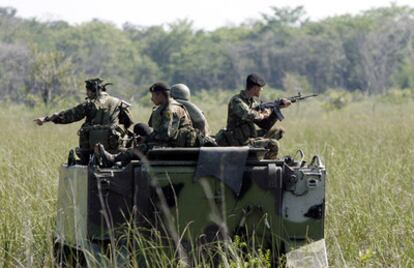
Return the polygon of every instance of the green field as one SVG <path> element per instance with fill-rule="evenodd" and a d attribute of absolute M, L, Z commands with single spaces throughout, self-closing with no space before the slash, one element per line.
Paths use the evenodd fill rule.
<path fill-rule="evenodd" d="M 326 166 L 328 174 L 327 182 L 326 236 L 329 264 L 334 267 L 414 267 L 414 163 L 414 101 L 397 104 L 378 102 L 371 99 L 352 103 L 341 109 L 328 112 L 321 108 L 321 103 L 310 101 L 286 110 L 285 119 L 281 124 L 286 130 L 286 135 L 281 142 L 281 155 L 294 154 L 298 148 L 304 151 L 309 161 L 313 154 L 320 154 Z M 49 267 L 53 263 L 52 246 L 55 216 L 59 165 L 66 160 L 68 149 L 77 146 L 77 130 L 81 124 L 35 126 L 32 120 L 44 112 L 19 106 L 4 104 L 0 110 L 0 267 Z M 203 101 L 207 96 L 200 95 L 195 99 L 205 111 L 213 132 L 225 125 L 226 100 L 211 102 Z M 136 104 L 132 113 L 136 120 L 146 120 L 150 112 L 150 107 L 143 108 Z"/>

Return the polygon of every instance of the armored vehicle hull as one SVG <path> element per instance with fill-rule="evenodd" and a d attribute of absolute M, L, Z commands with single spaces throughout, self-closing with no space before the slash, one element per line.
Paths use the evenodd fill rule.
<path fill-rule="evenodd" d="M 319 158 L 315 155 L 310 164 L 288 158 L 281 160 L 261 160 L 262 151 L 240 147 L 195 148 L 162 148 L 151 151 L 145 161 L 133 161 L 124 167 L 102 168 L 94 166 L 61 166 L 60 173 L 56 240 L 59 245 L 81 250 L 94 241 L 108 241 L 122 233 L 123 227 L 127 222 L 143 227 L 181 235 L 181 243 L 205 243 L 220 239 L 232 238 L 234 235 L 258 237 L 277 256 L 287 253 L 294 257 L 293 250 L 324 238 L 325 179 L 326 175 L 325 169 Z M 326 265 L 326 256 L 319 257 L 318 261 Z"/>

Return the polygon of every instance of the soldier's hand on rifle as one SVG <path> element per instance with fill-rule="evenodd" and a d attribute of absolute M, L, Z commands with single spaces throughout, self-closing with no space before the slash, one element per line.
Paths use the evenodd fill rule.
<path fill-rule="evenodd" d="M 265 109 L 261 111 L 261 113 L 262 119 L 266 119 L 267 118 L 271 115 L 272 111 L 269 109 Z"/>
<path fill-rule="evenodd" d="M 292 102 L 289 100 L 285 98 L 282 98 L 280 101 L 280 108 L 286 108 L 290 106 Z"/>

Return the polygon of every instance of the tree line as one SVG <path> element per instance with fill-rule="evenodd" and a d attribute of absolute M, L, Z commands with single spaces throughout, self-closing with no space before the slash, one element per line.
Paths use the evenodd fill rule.
<path fill-rule="evenodd" d="M 392 4 L 387 7 L 368 10 L 356 15 L 335 16 L 318 21 L 309 20 L 303 7 L 289 8 L 271 7 L 271 14 L 265 14 L 259 19 L 232 26 L 221 27 L 213 31 L 196 30 L 191 21 L 185 19 L 176 21 L 170 24 L 146 27 L 125 23 L 121 28 L 111 23 L 97 20 L 73 26 L 64 21 L 41 22 L 36 19 L 25 19 L 17 16 L 17 10 L 10 7 L 0 8 L 0 98 L 19 102 L 34 99 L 45 103 L 58 102 L 62 97 L 79 96 L 83 87 L 83 80 L 90 77 L 100 77 L 113 83 L 116 94 L 129 99 L 138 98 L 144 94 L 151 83 L 161 80 L 171 83 L 186 83 L 193 91 L 214 89 L 231 90 L 242 87 L 247 73 L 256 72 L 264 75 L 270 87 L 290 91 L 298 88 L 320 92 L 337 88 L 349 91 L 360 91 L 370 94 L 381 94 L 392 88 L 414 88 L 414 8 Z"/>

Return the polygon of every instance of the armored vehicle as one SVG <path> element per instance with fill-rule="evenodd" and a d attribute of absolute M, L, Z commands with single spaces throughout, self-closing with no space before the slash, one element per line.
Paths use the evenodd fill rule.
<path fill-rule="evenodd" d="M 56 254 L 61 256 L 70 250 L 78 254 L 94 244 L 110 243 L 112 237 L 120 237 L 128 224 L 157 231 L 178 238 L 185 251 L 186 245 L 212 242 L 218 239 L 232 239 L 236 235 L 240 237 L 254 235 L 263 247 L 271 248 L 273 257 L 287 256 L 287 265 L 293 267 L 320 267 L 327 266 L 324 237 L 325 180 L 326 176 L 325 167 L 318 156 L 314 156 L 308 164 L 303 158 L 298 160 L 288 157 L 278 160 L 263 160 L 265 149 L 242 147 L 205 147 L 200 148 L 154 148 L 147 155 L 147 159 L 140 161 L 132 161 L 128 165 L 103 168 L 92 164 L 88 166 L 74 165 L 63 165 L 60 169 L 56 239 Z M 308 246 L 313 244 L 317 245 L 316 249 Z M 301 252 L 304 245 L 307 250 Z"/>

